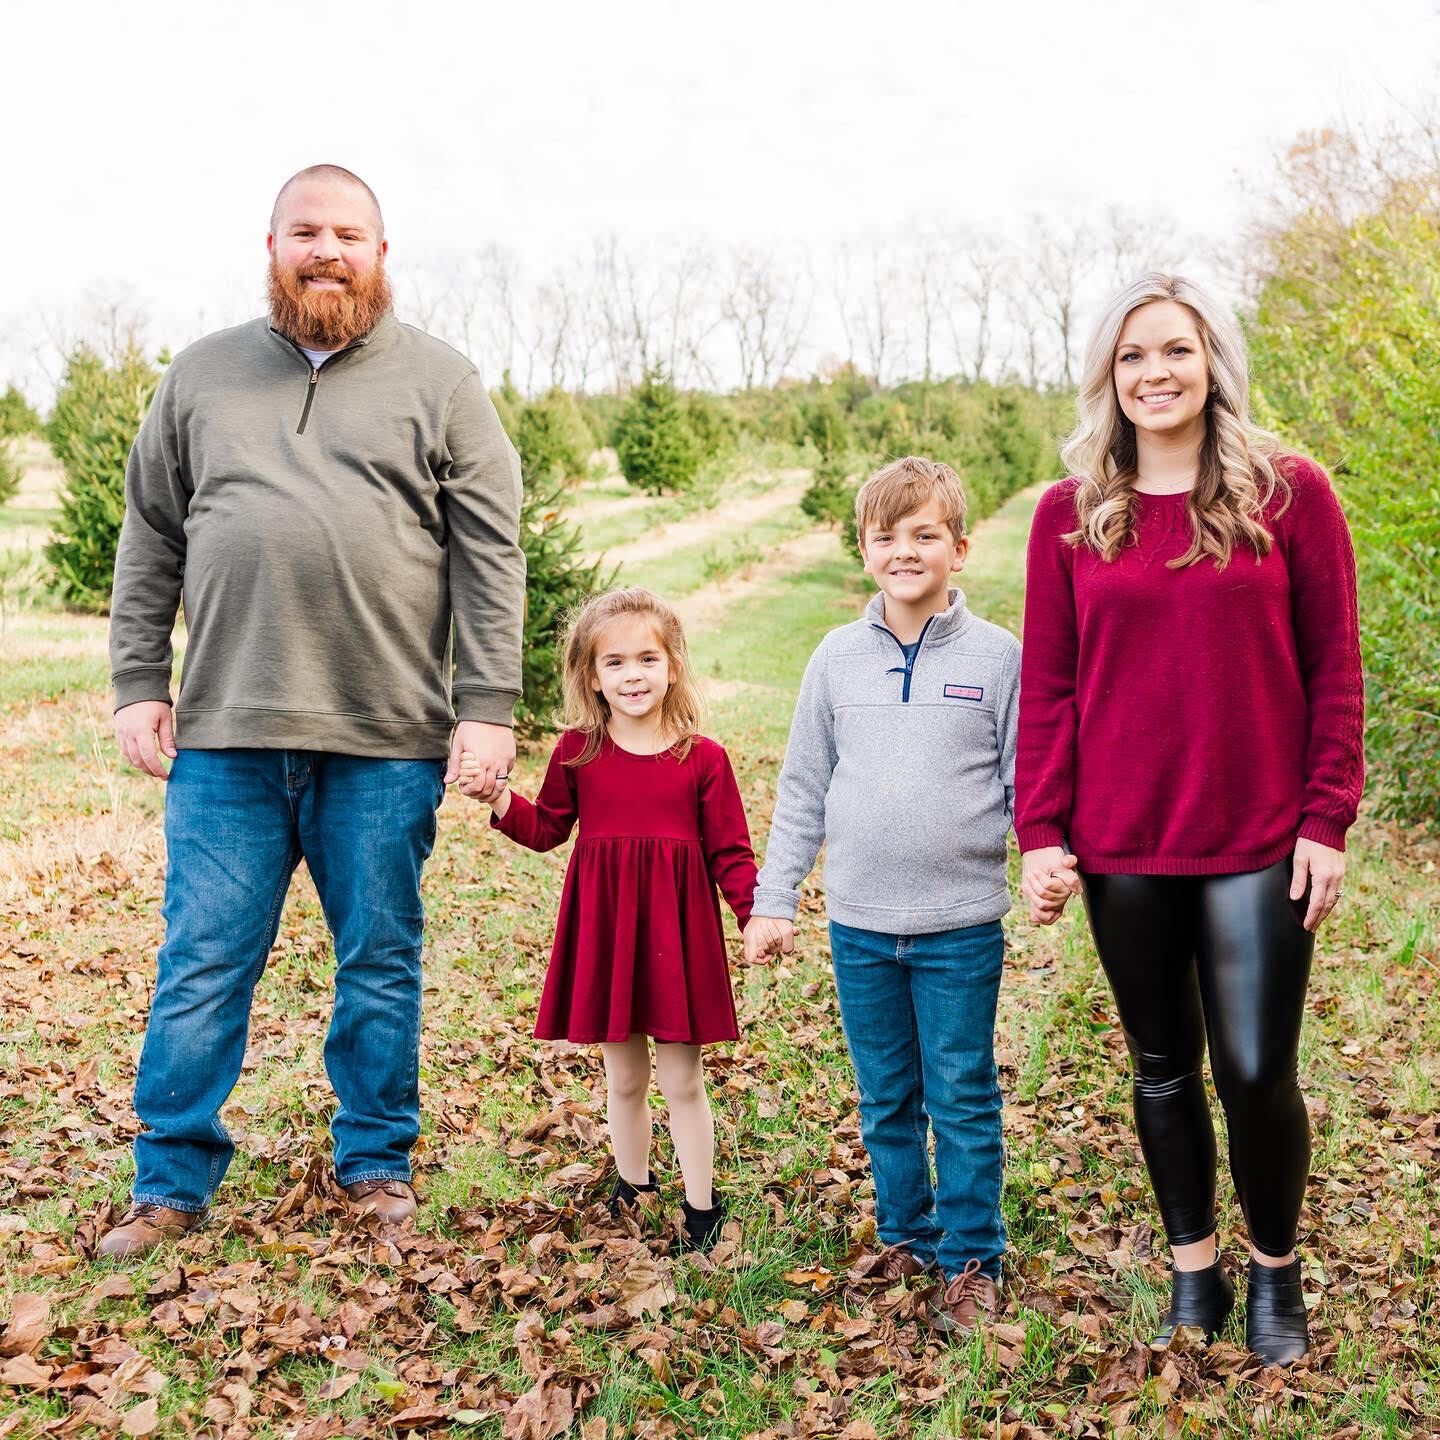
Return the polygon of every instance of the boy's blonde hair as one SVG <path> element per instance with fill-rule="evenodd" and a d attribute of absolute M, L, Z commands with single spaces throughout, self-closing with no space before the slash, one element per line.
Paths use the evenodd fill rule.
<path fill-rule="evenodd" d="M 600 639 L 606 626 L 613 621 L 638 617 L 650 622 L 670 665 L 671 684 L 661 704 L 662 730 L 673 737 L 669 750 L 678 760 L 687 757 L 703 718 L 703 699 L 691 671 L 684 630 L 676 612 L 656 594 L 641 587 L 626 587 L 596 595 L 579 607 L 570 617 L 565 641 L 563 665 L 564 725 L 585 734 L 585 746 L 567 763 L 578 766 L 593 760 L 600 751 L 610 711 L 609 704 L 592 683 L 597 678 L 596 661 Z"/>
<path fill-rule="evenodd" d="M 942 462 L 919 456 L 907 456 L 891 462 L 875 472 L 862 484 L 856 497 L 855 508 L 858 540 L 863 549 L 868 529 L 891 529 L 906 515 L 913 513 L 933 498 L 939 504 L 941 522 L 946 524 L 956 542 L 964 537 L 967 502 L 960 479 L 954 470 Z"/>

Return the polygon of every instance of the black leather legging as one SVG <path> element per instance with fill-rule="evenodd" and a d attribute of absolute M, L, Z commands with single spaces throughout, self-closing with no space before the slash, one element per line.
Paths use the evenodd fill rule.
<path fill-rule="evenodd" d="M 1234 875 L 1191 877 L 1084 874 L 1086 906 L 1101 961 L 1112 987 L 1132 1062 L 1136 1128 L 1171 1245 L 1203 1240 L 1215 1230 L 1216 1141 L 1200 1072 L 1208 1034 L 1212 1076 L 1227 1119 L 1232 1174 L 1252 1244 L 1264 1255 L 1283 1258 L 1293 1248 L 1309 1168 L 1310 1142 L 1308 1119 L 1297 1076 L 1298 1047 L 1314 938 L 1301 924 L 1306 901 L 1290 901 L 1291 862 L 1285 859 L 1265 870 Z"/>

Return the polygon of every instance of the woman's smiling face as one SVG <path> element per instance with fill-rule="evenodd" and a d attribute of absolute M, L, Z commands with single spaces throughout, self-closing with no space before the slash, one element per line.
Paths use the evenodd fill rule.
<path fill-rule="evenodd" d="M 1115 353 L 1112 372 L 1120 410 L 1138 429 L 1156 435 L 1173 435 L 1199 423 L 1202 428 L 1211 379 L 1195 315 L 1187 306 L 1172 300 L 1158 300 L 1139 306 L 1126 317 Z"/>

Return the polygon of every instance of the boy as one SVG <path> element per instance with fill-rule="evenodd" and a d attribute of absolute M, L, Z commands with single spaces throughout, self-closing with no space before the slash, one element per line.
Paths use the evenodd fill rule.
<path fill-rule="evenodd" d="M 1004 947 L 1000 918 L 1010 909 L 1005 844 L 1012 819 L 1020 644 L 1008 631 L 975 617 L 950 581 L 966 561 L 965 496 L 954 470 L 933 460 L 909 456 L 881 468 L 858 491 L 856 513 L 863 564 L 880 588 L 861 619 L 829 633 L 813 655 L 802 682 L 779 784 L 771 833 L 745 938 L 748 958 L 791 948 L 800 887 L 826 844 L 825 885 L 831 948 L 842 1021 L 859 1086 L 862 1135 L 875 1175 L 877 1230 L 885 1246 L 871 1272 L 891 1281 L 942 1271 L 932 1317 L 942 1329 L 964 1330 L 997 1311 L 1005 1235 L 1000 1210 L 1002 1171 L 1001 1101 L 993 1054 L 993 1035 Z M 935 1134 L 936 1180 L 932 1185 L 926 1120 Z"/>

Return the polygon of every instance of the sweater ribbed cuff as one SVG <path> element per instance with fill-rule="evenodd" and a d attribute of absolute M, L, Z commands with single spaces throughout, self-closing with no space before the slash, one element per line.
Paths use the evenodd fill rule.
<path fill-rule="evenodd" d="M 1321 817 L 1307 817 L 1302 820 L 1298 833 L 1298 838 L 1303 838 L 1339 851 L 1344 851 L 1346 834 L 1348 826 L 1341 822 Z"/>
<path fill-rule="evenodd" d="M 513 710 L 520 697 L 518 693 L 486 689 L 465 689 L 454 691 L 454 704 L 458 721 L 469 721 L 513 727 Z"/>
<path fill-rule="evenodd" d="M 114 696 L 114 707 L 116 711 L 129 705 L 145 701 L 158 701 L 173 705 L 169 686 L 170 672 L 168 667 L 130 670 L 112 677 Z"/>
<path fill-rule="evenodd" d="M 1064 836 L 1059 826 L 1047 823 L 1036 823 L 1016 827 L 1017 842 L 1022 853 L 1033 850 L 1055 846 L 1065 848 Z"/>
<path fill-rule="evenodd" d="M 757 887 L 752 902 L 750 915 L 794 921 L 798 912 L 798 895 L 784 890 Z"/>

